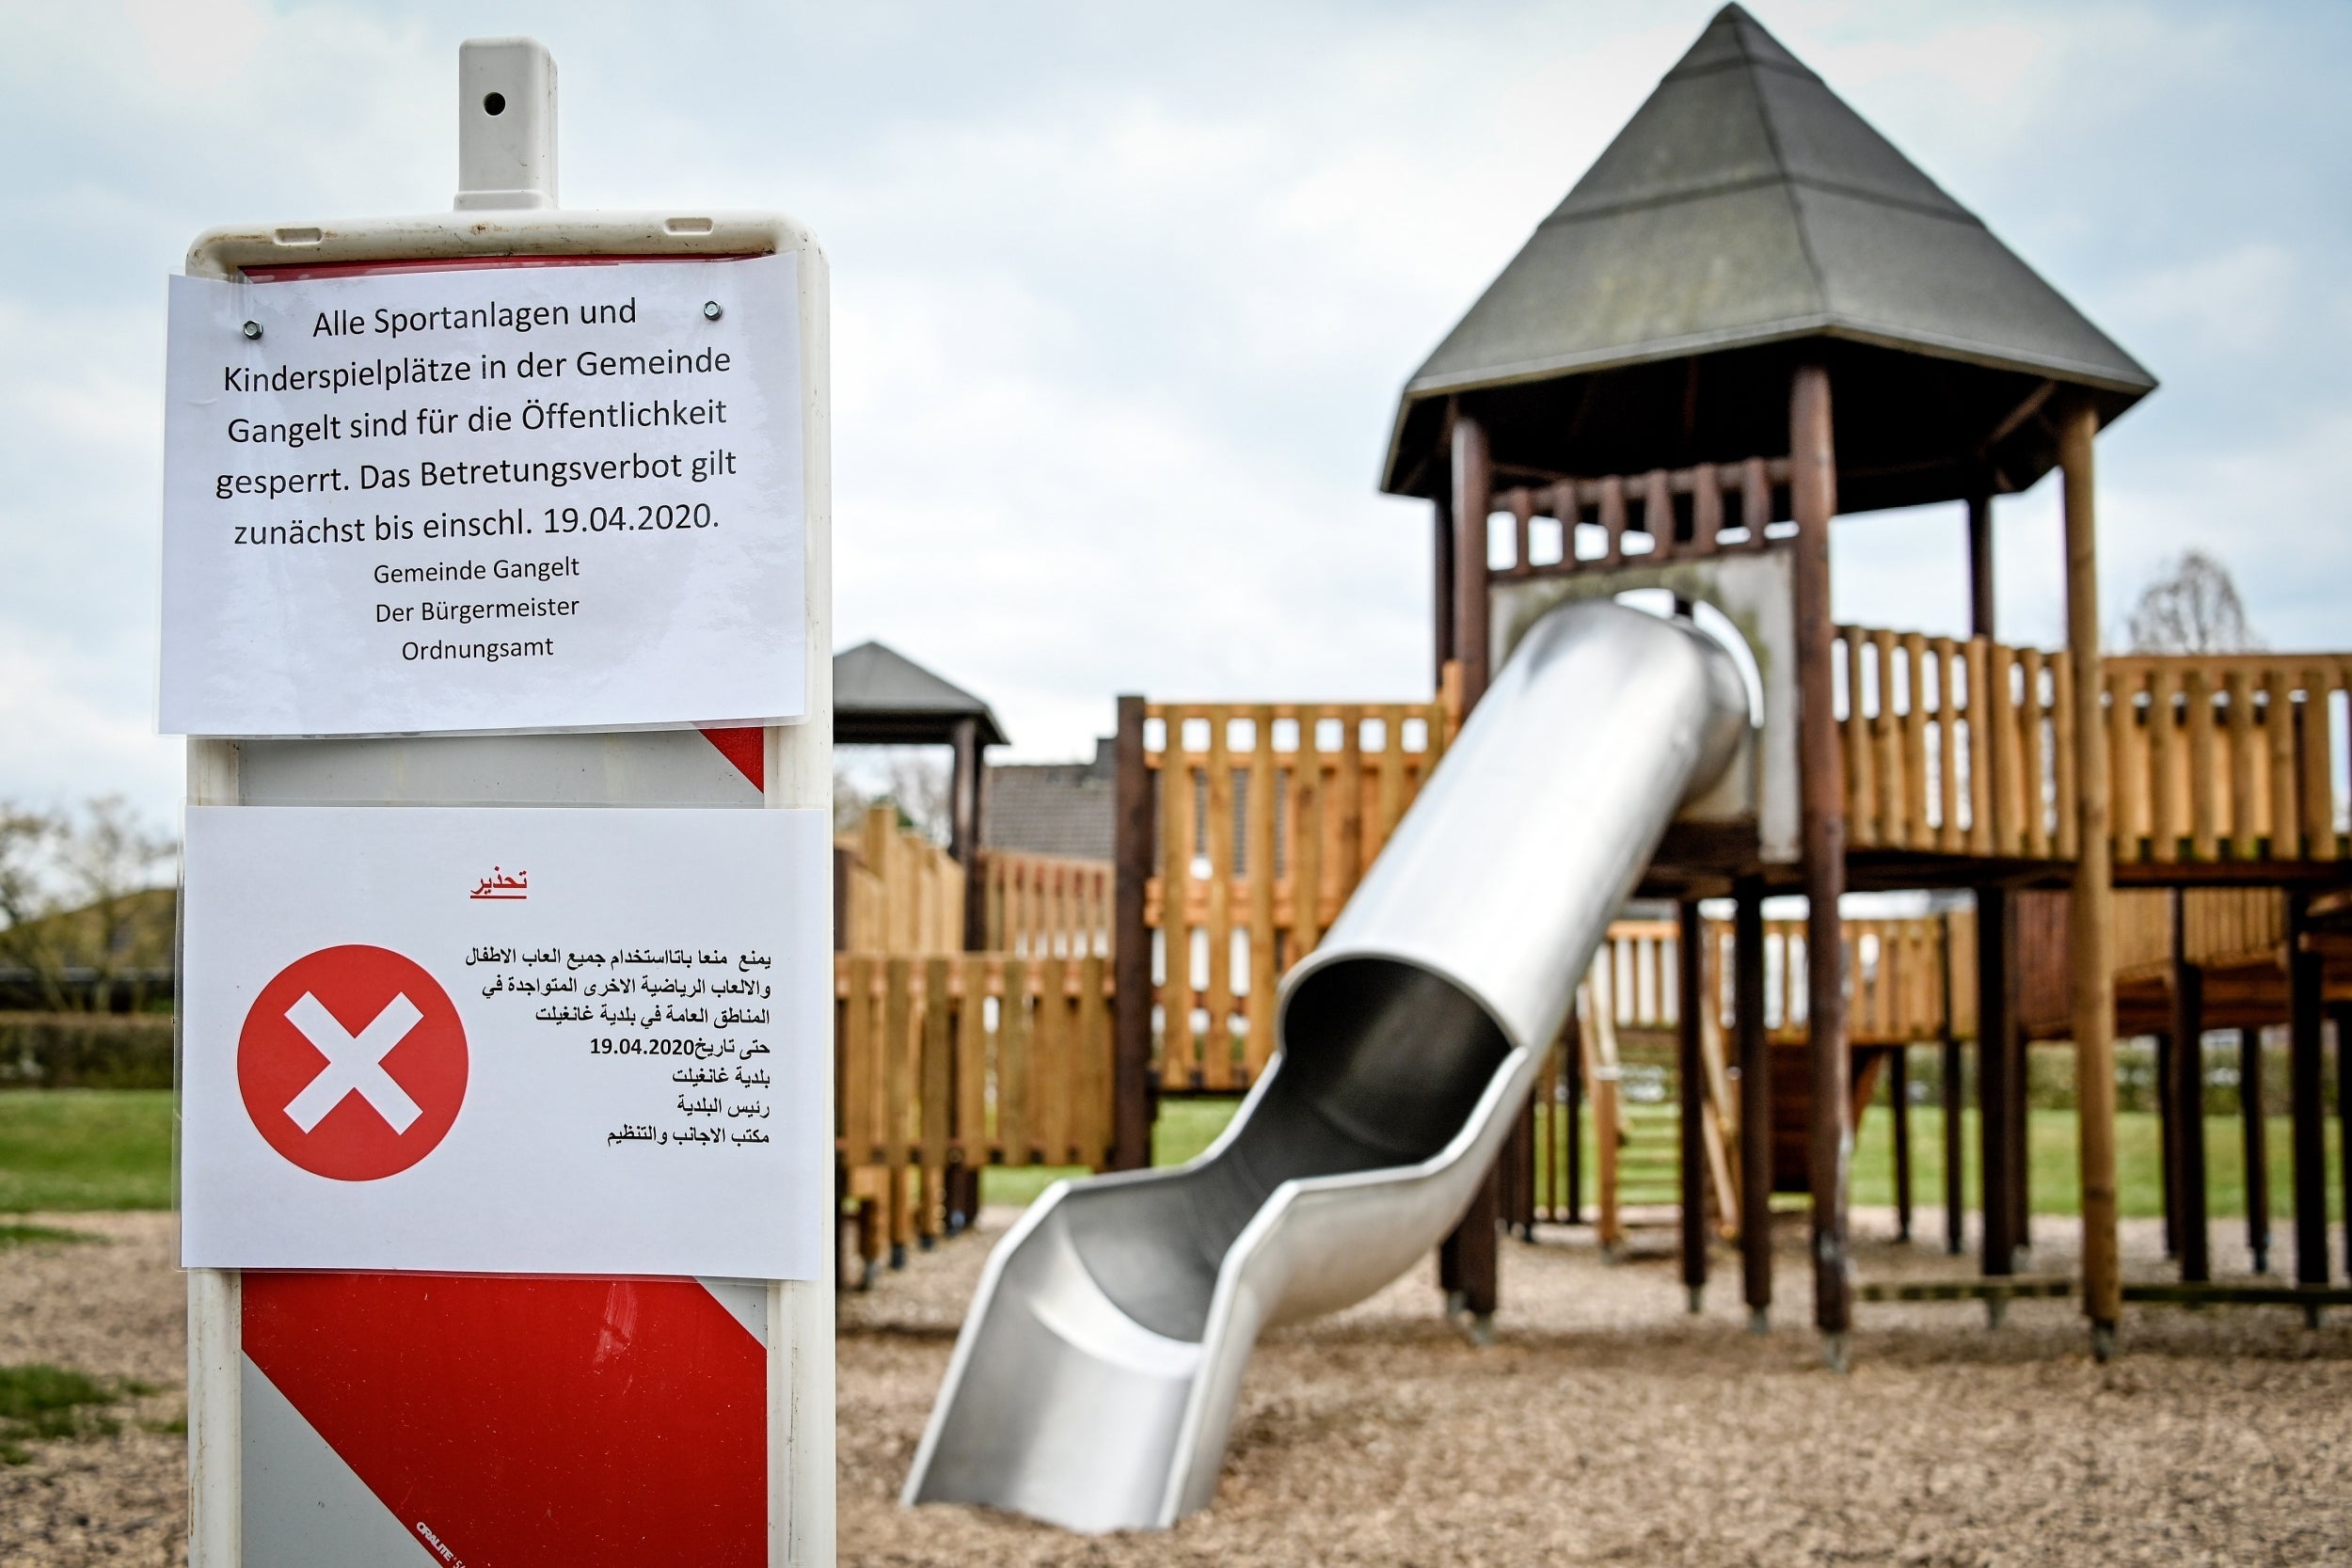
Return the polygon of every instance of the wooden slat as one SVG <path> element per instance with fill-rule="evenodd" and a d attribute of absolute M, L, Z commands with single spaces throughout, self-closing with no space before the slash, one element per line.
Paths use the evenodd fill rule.
<path fill-rule="evenodd" d="M 2334 753 L 2329 672 L 2314 664 L 2302 671 L 2301 682 L 2304 694 L 2298 746 L 2302 766 L 2300 784 L 2305 857 L 2315 860 L 2339 859 L 2334 821 L 2331 765 Z"/>
<path fill-rule="evenodd" d="M 944 1213 L 944 1194 L 937 1184 L 948 1163 L 952 1113 L 953 1035 L 951 1031 L 950 960 L 943 956 L 927 958 L 924 969 L 920 1109 L 921 1162 L 926 1173 L 925 1235 L 936 1235 L 937 1215 Z"/>
<path fill-rule="evenodd" d="M 2072 862 L 2077 855 L 2080 834 L 2079 815 L 2074 805 L 2078 798 L 2078 777 L 2074 733 L 2074 696 L 2072 659 L 2058 658 L 2051 661 L 2054 698 L 2052 722 L 2056 757 L 2056 853 L 2059 859 Z"/>
<path fill-rule="evenodd" d="M 1882 842 L 1875 779 L 1875 756 L 1865 709 L 1865 636 L 1853 628 L 1843 628 L 1839 639 L 1845 653 L 1847 701 L 1843 750 L 1847 777 L 1848 823 L 1852 845 L 1863 847 L 1876 847 Z"/>
<path fill-rule="evenodd" d="M 1032 1022 L 1027 984 L 1028 963 L 1022 958 L 1009 958 L 1003 966 L 998 1035 L 997 1107 L 998 1146 L 1006 1164 L 1031 1164 L 1033 1138 L 1028 1119 L 1031 1102 Z"/>
<path fill-rule="evenodd" d="M 2012 682 L 2016 660 L 2015 651 L 1996 641 L 1988 646 L 1987 723 L 1990 747 L 1994 853 L 2015 857 L 2023 848 L 2023 798 L 2020 736 Z"/>
<path fill-rule="evenodd" d="M 1319 737 L 1321 709 L 1308 706 L 1300 715 L 1298 748 L 1293 764 L 1295 806 L 1292 830 L 1293 944 L 1287 959 L 1294 965 L 1313 949 L 1320 940 L 1327 809 L 1323 757 Z"/>
<path fill-rule="evenodd" d="M 1878 700 L 1871 728 L 1876 755 L 1876 806 L 1881 844 L 1890 847 L 1907 847 L 1911 840 L 1905 810 L 1908 795 L 1903 763 L 1901 727 L 1898 709 L 1895 635 L 1889 630 L 1878 629 L 1870 634 L 1875 656 Z"/>
<path fill-rule="evenodd" d="M 2186 706 L 2189 822 L 2192 858 L 2202 863 L 2217 860 L 2220 814 L 2219 793 L 2225 783 L 2217 752 L 2213 689 L 2205 669 L 2192 664 L 2187 671 L 2185 688 Z"/>
<path fill-rule="evenodd" d="M 2233 669 L 2224 676 L 2227 709 L 2226 747 L 2229 763 L 2228 810 L 2225 814 L 2233 859 L 2249 862 L 2256 858 L 2260 818 L 2257 777 L 2261 761 L 2253 711 L 2253 681 L 2250 671 Z"/>
<path fill-rule="evenodd" d="M 1190 1089 L 1197 1062 L 1192 1025 L 1193 997 L 1189 913 L 1196 803 L 1194 779 L 1182 734 L 1187 710 L 1171 705 L 1168 710 L 1166 749 L 1161 771 L 1160 820 L 1163 832 L 1161 928 L 1163 932 L 1163 1085 L 1173 1089 Z"/>
<path fill-rule="evenodd" d="M 1904 793 L 1902 810 L 1905 831 L 1902 841 L 1906 847 L 1922 850 L 1931 847 L 1936 841 L 1930 820 L 1926 735 L 1929 721 L 1927 699 L 1928 657 L 1925 636 L 1915 632 L 1903 636 L 1901 660 L 1908 687 L 1908 702 L 1902 723 Z"/>
<path fill-rule="evenodd" d="M 2295 859 L 2301 854 L 2300 779 L 2296 762 L 2295 708 L 2290 696 L 2292 683 L 2282 670 L 2273 669 L 2265 673 L 2271 789 L 2270 835 L 2269 856 L 2273 859 Z"/>
<path fill-rule="evenodd" d="M 2022 847 L 2032 858 L 2048 858 L 2051 840 L 2044 793 L 2047 767 L 2044 730 L 2046 708 L 2042 696 L 2043 657 L 2039 649 L 2027 648 L 2020 651 L 2023 684 L 2019 716 L 2020 816 L 2023 830 Z"/>
<path fill-rule="evenodd" d="M 913 1001 L 913 959 L 901 955 L 884 959 L 885 991 L 883 1006 L 884 1072 L 885 1081 L 882 1162 L 896 1172 L 906 1165 L 910 1154 L 914 1077 L 914 1069 L 918 1058 Z"/>
<path fill-rule="evenodd" d="M 1607 567 L 1615 567 L 1625 562 L 1624 537 L 1627 528 L 1626 488 L 1622 476 L 1612 475 L 1599 481 L 1598 521 L 1605 533 L 1607 546 L 1601 563 Z"/>
<path fill-rule="evenodd" d="M 1403 735 L 1406 709 L 1402 704 L 1389 704 L 1380 708 L 1384 743 L 1377 766 L 1374 841 L 1366 863 L 1375 859 L 1393 832 L 1406 806 L 1406 756 Z"/>
<path fill-rule="evenodd" d="M 1254 1083 L 1271 1055 L 1273 1031 L 1273 1009 L 1278 974 L 1275 915 L 1276 864 L 1276 778 L 1278 764 L 1273 740 L 1273 718 L 1270 705 L 1259 704 L 1250 712 L 1254 729 L 1247 803 L 1246 863 L 1249 881 L 1249 966 L 1247 1006 L 1246 1078 Z"/>
<path fill-rule="evenodd" d="M 1509 504 L 1514 519 L 1514 560 L 1510 572 L 1514 577 L 1527 576 L 1532 568 L 1532 520 L 1534 509 L 1534 497 L 1527 487 L 1519 487 L 1510 492 Z"/>
<path fill-rule="evenodd" d="M 2184 778 L 2174 702 L 2176 676 L 2170 666 L 2159 665 L 2151 670 L 2149 683 L 2150 705 L 2147 711 L 2151 792 L 2151 858 L 2161 863 L 2176 863 L 2186 817 L 2182 786 Z"/>
<path fill-rule="evenodd" d="M 987 1164 L 993 1142 L 987 1121 L 988 1070 L 988 1041 L 986 1007 L 991 966 L 982 958 L 966 958 L 961 965 L 961 985 L 956 1019 L 956 1136 L 966 1165 Z"/>
<path fill-rule="evenodd" d="M 1112 1068 L 1112 1022 L 1105 996 L 1109 972 L 1106 958 L 1089 954 L 1078 962 L 1079 987 L 1076 1030 L 1079 1069 L 1076 1076 L 1078 1111 L 1072 1120 L 1081 1162 L 1098 1167 L 1106 1161 L 1114 1134 Z"/>
<path fill-rule="evenodd" d="M 1210 744 L 1207 769 L 1206 841 L 1207 860 L 1207 1032 L 1200 1043 L 1203 1085 L 1210 1089 L 1232 1087 L 1232 880 L 1233 874 L 1233 795 L 1232 760 L 1229 742 L 1231 708 L 1219 705 L 1209 708 Z"/>
<path fill-rule="evenodd" d="M 1073 1020 L 1067 983 L 1067 959 L 1049 956 L 1037 964 L 1039 1000 L 1031 1045 L 1031 1139 L 1040 1150 L 1042 1162 L 1051 1165 L 1071 1163 L 1074 1151 L 1069 1117 L 1075 1069 L 1071 1039 Z"/>
<path fill-rule="evenodd" d="M 1362 709 L 1351 705 L 1339 709 L 1343 736 L 1334 788 L 1338 812 L 1337 863 L 1343 900 L 1361 879 L 1364 868 L 1365 771 L 1361 747 Z"/>
<path fill-rule="evenodd" d="M 1968 791 L 1971 814 L 1968 836 L 1969 852 L 1979 857 L 1995 853 L 1993 798 L 1994 748 L 1992 736 L 1993 709 L 1989 689 L 1992 651 L 1988 638 L 1971 638 L 1965 645 L 1965 716 L 1967 727 Z"/>
<path fill-rule="evenodd" d="M 841 1097 L 842 1141 L 846 1161 L 852 1165 L 865 1165 L 874 1160 L 880 1140 L 876 1114 L 872 1022 L 873 958 L 861 955 L 847 959 L 848 981 L 841 1005 L 845 1017 L 840 1069 L 843 1087 Z"/>
<path fill-rule="evenodd" d="M 1939 637 L 1931 641 L 1935 670 L 1935 724 L 1939 747 L 1938 791 L 1941 820 L 1936 834 L 1936 847 L 1945 854 L 1959 854 L 1964 846 L 1960 809 L 1961 746 L 1960 711 L 1954 700 L 1959 662 L 1955 644 L 1952 639 Z"/>
<path fill-rule="evenodd" d="M 2110 809 L 2112 853 L 2117 863 L 2135 863 L 2144 859 L 2149 780 L 2145 759 L 2145 729 L 2139 719 L 2138 695 L 2143 678 L 2109 665 L 2106 672 L 2111 704 L 2108 714 L 2110 777 Z"/>
<path fill-rule="evenodd" d="M 1713 555 L 1719 548 L 1717 537 L 1723 523 L 1723 504 L 1718 467 L 1712 463 L 1702 465 L 1694 471 L 1692 488 L 1693 554 Z"/>
<path fill-rule="evenodd" d="M 1772 490 L 1766 461 L 1760 458 L 1748 458 L 1741 466 L 1742 521 L 1748 531 L 1747 545 L 1750 549 L 1762 549 L 1767 544 L 1766 531 L 1772 515 Z"/>

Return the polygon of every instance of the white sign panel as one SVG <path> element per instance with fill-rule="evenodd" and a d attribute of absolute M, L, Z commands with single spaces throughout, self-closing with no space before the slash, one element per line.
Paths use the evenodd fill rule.
<path fill-rule="evenodd" d="M 262 283 L 170 278 L 160 723 L 165 733 L 279 736 L 792 721 L 805 714 L 803 391 L 794 256 L 745 260 L 496 266 Z"/>
<path fill-rule="evenodd" d="M 187 821 L 182 1051 L 183 1263 L 195 1267 L 817 1277 L 832 1194 L 832 1112 L 823 1091 L 832 1030 L 829 820 L 818 811 L 192 807 Z"/>

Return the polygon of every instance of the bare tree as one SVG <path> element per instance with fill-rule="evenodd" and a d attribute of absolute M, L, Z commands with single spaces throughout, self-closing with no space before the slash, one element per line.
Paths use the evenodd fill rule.
<path fill-rule="evenodd" d="M 2263 644 L 2252 629 L 2229 571 L 2218 560 L 2201 550 L 2192 548 L 2166 565 L 2143 590 L 2127 622 L 2131 652 L 2157 654 L 2231 653 L 2258 650 Z"/>
<path fill-rule="evenodd" d="M 46 813 L 0 804 L 0 965 L 26 971 L 48 1006 L 65 1011 L 78 1003 L 103 1012 L 120 998 L 135 1008 L 144 1003 L 148 975 L 171 962 L 171 925 L 168 896 L 163 892 L 177 847 L 168 837 L 149 830 L 123 798 L 94 798 L 74 815 Z"/>

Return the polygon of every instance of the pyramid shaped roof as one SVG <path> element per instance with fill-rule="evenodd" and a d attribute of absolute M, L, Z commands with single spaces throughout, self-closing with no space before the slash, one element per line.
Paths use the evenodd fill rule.
<path fill-rule="evenodd" d="M 945 743 L 952 737 L 954 725 L 963 719 L 977 719 L 980 746 L 1008 743 L 988 704 L 877 641 L 870 641 L 834 655 L 834 737 L 840 743 Z"/>
<path fill-rule="evenodd" d="M 1972 445 L 2018 449 L 1965 454 L 2003 471 L 1997 488 L 2019 488 L 2043 471 L 2033 429 L 1995 432 L 2044 381 L 2086 388 L 2108 420 L 2155 387 L 2153 378 L 1736 4 L 1725 8 L 1406 385 L 1394 429 L 1384 488 L 1421 492 L 1413 469 L 1444 399 L 1704 358 L 1790 361 L 1794 343 L 1832 340 L 1866 380 L 1893 373 L 1887 356 L 1940 362 L 1918 387 L 1885 389 L 1937 426 L 1891 442 L 1936 447 L 1947 462 Z M 1533 467 L 1590 474 L 1786 449 L 1785 420 L 1777 444 L 1744 451 L 1629 453 L 1625 461 L 1538 440 L 1519 459 Z M 1913 481 L 1851 499 L 1867 506 L 1927 499 Z M 1510 411 L 1482 412 L 1496 430 L 1498 462 L 1509 460 Z M 1690 403 L 1699 385 L 1677 374 L 1671 403 Z M 1897 467 L 1916 466 L 1919 454 L 1892 450 L 1876 455 Z M 1849 447 L 1844 398 L 1839 399 L 1841 467 Z M 1557 402 L 1542 419 L 1566 439 Z M 1833 355 L 1833 384 L 1849 381 Z"/>

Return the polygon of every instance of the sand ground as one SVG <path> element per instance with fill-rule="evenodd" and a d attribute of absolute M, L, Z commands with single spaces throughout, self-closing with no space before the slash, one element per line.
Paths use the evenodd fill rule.
<path fill-rule="evenodd" d="M 1629 1260 L 1603 1262 L 1583 1231 L 1505 1244 L 1504 1307 L 1495 1345 L 1478 1350 L 1442 1319 L 1426 1267 L 1345 1314 L 1271 1334 L 1251 1364 L 1216 1504 L 1168 1533 L 1086 1539 L 969 1508 L 898 1509 L 895 1502 L 990 1236 L 951 1242 L 842 1304 L 839 1356 L 840 1558 L 847 1564 L 1700 1564 L 1892 1562 L 1915 1564 L 2352 1562 L 2352 1312 L 2312 1332 L 2287 1308 L 2131 1308 L 2119 1360 L 2094 1365 L 2073 1302 L 2019 1302 L 1997 1332 L 1975 1304 L 1864 1305 L 1847 1376 L 1824 1372 L 1810 1321 L 1801 1219 L 1782 1230 L 1773 1333 L 1749 1334 L 1733 1258 L 1720 1255 L 1704 1313 L 1688 1315 L 1667 1233 L 1643 1236 Z M 174 1563 L 183 1560 L 183 1437 L 142 1428 L 182 1410 L 183 1289 L 171 1266 L 169 1215 L 54 1216 L 49 1222 L 104 1235 L 105 1245 L 21 1248 L 0 1257 L 0 1361 L 47 1360 L 165 1386 L 130 1405 L 119 1436 L 39 1446 L 33 1465 L 0 1468 L 0 1564 Z M 1859 1215 L 1858 1268 L 1867 1279 L 1966 1272 L 1936 1244 L 1894 1245 L 1887 1215 Z M 2035 1271 L 2072 1267 L 2071 1222 L 2037 1220 Z M 2132 1274 L 2163 1278 L 2157 1227 L 2134 1221 L 2124 1242 Z M 2217 1269 L 2244 1272 L 2233 1224 L 2215 1225 Z"/>

